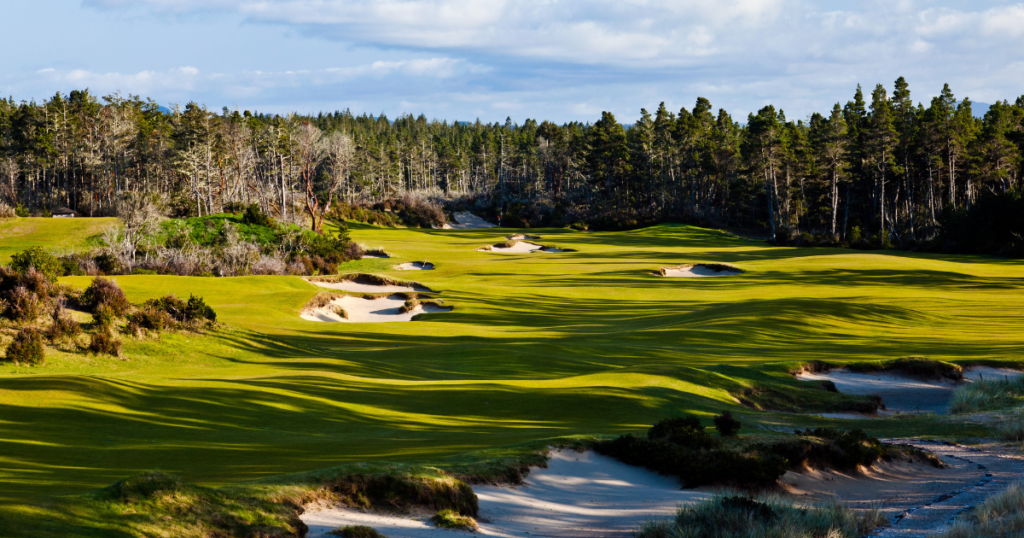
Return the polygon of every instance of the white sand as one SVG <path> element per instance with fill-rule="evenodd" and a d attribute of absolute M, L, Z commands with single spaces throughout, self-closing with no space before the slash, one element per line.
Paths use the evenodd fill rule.
<path fill-rule="evenodd" d="M 464 230 L 492 228 L 497 227 L 493 224 L 489 223 L 483 219 L 469 212 L 459 212 L 454 214 L 457 222 L 451 222 L 446 225 L 446 229 Z"/>
<path fill-rule="evenodd" d="M 406 262 L 395 267 L 396 270 L 401 270 L 405 271 L 412 270 L 434 270 L 434 265 L 429 262 Z"/>
<path fill-rule="evenodd" d="M 855 373 L 843 370 L 834 370 L 824 373 L 801 373 L 796 376 L 799 380 L 812 381 L 828 380 L 833 382 L 840 393 L 859 395 L 876 395 L 881 397 L 888 412 L 910 413 L 929 412 L 940 414 L 948 413 L 950 399 L 958 384 L 950 380 L 936 381 L 926 381 L 892 373 Z M 1001 378 L 1005 376 L 1013 377 L 1021 375 L 1019 371 L 981 366 L 965 369 L 964 376 L 967 383 L 980 378 Z M 832 414 L 828 418 L 864 418 L 860 415 Z"/>
<path fill-rule="evenodd" d="M 508 248 L 493 246 L 484 249 L 491 252 L 500 253 L 528 253 L 542 251 L 543 246 L 525 241 L 516 241 L 514 245 Z"/>
<path fill-rule="evenodd" d="M 480 503 L 479 534 L 502 537 L 628 537 L 645 521 L 674 515 L 678 506 L 709 497 L 707 492 L 680 489 L 677 481 L 591 452 L 558 451 L 553 453 L 547 469 L 533 468 L 524 486 L 514 488 L 486 486 L 474 487 Z M 300 517 L 310 528 L 309 537 L 318 537 L 335 528 L 347 525 L 367 525 L 392 538 L 420 538 L 470 536 L 430 526 L 429 514 L 401 516 L 362 512 L 346 508 L 310 509 Z"/>
<path fill-rule="evenodd" d="M 319 282 L 313 281 L 311 283 L 319 287 L 357 293 L 386 293 L 409 292 L 430 291 L 428 288 L 421 287 L 398 285 L 384 285 L 364 284 L 351 281 L 329 282 Z"/>
<path fill-rule="evenodd" d="M 665 268 L 664 275 L 666 277 L 696 278 L 713 277 L 733 276 L 743 273 L 738 270 L 726 270 L 717 271 L 702 264 L 672 268 Z"/>
<path fill-rule="evenodd" d="M 359 297 L 344 297 L 332 300 L 329 305 L 318 308 L 305 310 L 299 314 L 301 318 L 309 321 L 354 323 L 409 322 L 415 316 L 422 313 L 433 313 L 448 312 L 452 309 L 439 308 L 433 305 L 421 305 L 405 313 L 400 312 L 401 307 L 405 304 L 405 299 L 399 296 L 390 296 L 385 298 L 371 299 L 366 299 Z M 348 315 L 347 320 L 334 312 L 333 306 L 341 306 Z"/>

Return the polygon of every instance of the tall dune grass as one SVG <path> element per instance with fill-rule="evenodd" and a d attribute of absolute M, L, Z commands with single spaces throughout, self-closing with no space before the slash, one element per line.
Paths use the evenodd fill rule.
<path fill-rule="evenodd" d="M 932 535 L 932 538 L 992 538 L 1015 537 L 1024 535 L 1024 482 L 1017 482 L 1001 493 L 990 498 L 980 505 L 968 516 L 957 521 L 946 531 Z"/>
<path fill-rule="evenodd" d="M 950 408 L 952 413 L 967 413 L 1009 408 L 1024 405 L 1024 375 L 1012 378 L 982 379 L 973 383 L 961 386 L 953 394 Z"/>

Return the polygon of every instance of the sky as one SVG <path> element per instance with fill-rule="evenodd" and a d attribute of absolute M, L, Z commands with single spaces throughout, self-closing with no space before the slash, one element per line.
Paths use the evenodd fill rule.
<path fill-rule="evenodd" d="M 662 101 L 673 111 L 690 107 L 702 96 L 740 121 L 768 103 L 784 110 L 789 119 L 801 119 L 850 100 L 859 82 L 867 94 L 880 82 L 891 92 L 896 77 L 907 77 L 914 100 L 926 103 L 948 82 L 956 96 L 987 104 L 1024 95 L 1024 3 L 1008 1 L 910 0 L 809 1 L 805 0 L 10 0 L 4 2 L 0 47 L 0 95 L 35 101 L 86 87 L 99 96 L 118 92 L 148 97 L 165 106 L 193 101 L 211 107 L 276 113 L 351 110 L 356 114 L 419 115 L 445 120 L 503 122 L 504 118 L 594 122 L 607 110 L 624 123 L 633 123 L 643 107 L 652 113 Z"/>

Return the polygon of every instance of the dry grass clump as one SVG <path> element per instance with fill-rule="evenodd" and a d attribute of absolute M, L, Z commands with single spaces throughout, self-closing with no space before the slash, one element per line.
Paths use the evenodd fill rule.
<path fill-rule="evenodd" d="M 1024 482 L 1016 482 L 1000 493 L 990 498 L 977 507 L 967 516 L 957 520 L 951 527 L 943 532 L 932 535 L 932 538 L 1003 538 L 1018 537 L 1024 534 Z"/>
<path fill-rule="evenodd" d="M 647 523 L 633 535 L 639 538 L 854 538 L 862 536 L 874 529 L 887 524 L 887 517 L 876 507 L 859 514 L 845 507 L 837 499 L 820 505 L 800 506 L 793 501 L 776 494 L 749 497 L 725 493 L 692 506 L 680 508 L 675 520 Z"/>
<path fill-rule="evenodd" d="M 1024 375 L 1012 378 L 980 379 L 976 382 L 958 387 L 951 398 L 951 413 L 968 413 L 1008 408 L 1018 406 L 1024 403 Z"/>

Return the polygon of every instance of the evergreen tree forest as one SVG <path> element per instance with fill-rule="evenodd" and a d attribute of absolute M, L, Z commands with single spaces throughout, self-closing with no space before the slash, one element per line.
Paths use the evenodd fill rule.
<path fill-rule="evenodd" d="M 345 112 L 283 116 L 224 110 L 217 113 L 195 103 L 170 111 L 137 96 L 95 96 L 87 90 L 56 95 L 42 103 L 0 100 L 0 198 L 23 213 L 45 215 L 59 207 L 69 207 L 86 216 L 111 215 L 121 192 L 157 194 L 177 216 L 204 216 L 255 202 L 268 215 L 295 222 L 302 218 L 315 229 L 332 204 L 371 204 L 411 194 L 474 209 L 509 226 L 579 225 L 605 229 L 621 229 L 668 221 L 750 230 L 779 243 L 850 244 L 879 247 L 919 245 L 941 236 L 944 226 L 994 226 L 993 220 L 968 215 L 980 203 L 1020 214 L 1021 177 L 1024 170 L 1024 97 L 996 103 L 978 119 L 968 98 L 958 99 L 948 85 L 928 103 L 915 103 L 902 76 L 890 90 L 880 83 L 867 93 L 858 86 L 851 99 L 805 119 L 791 119 L 772 105 L 739 119 L 699 97 L 692 109 L 641 111 L 629 126 L 607 111 L 593 123 L 535 121 L 494 123 L 444 122 L 410 115 L 393 118 Z M 1020 248 L 1020 236 L 1011 230 L 1007 240 Z M 970 237 L 959 234 L 960 250 Z"/>

